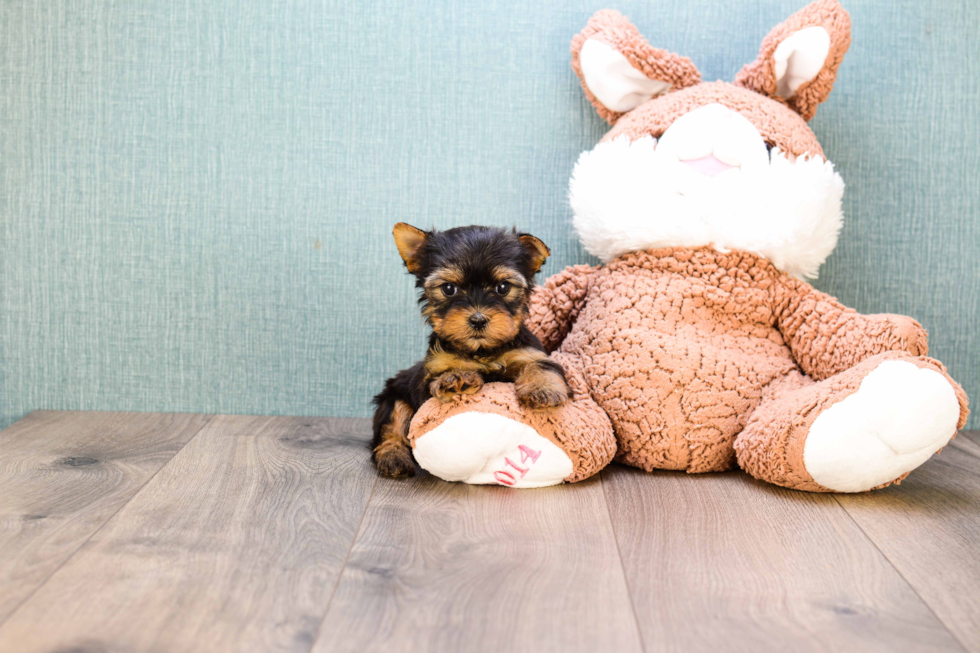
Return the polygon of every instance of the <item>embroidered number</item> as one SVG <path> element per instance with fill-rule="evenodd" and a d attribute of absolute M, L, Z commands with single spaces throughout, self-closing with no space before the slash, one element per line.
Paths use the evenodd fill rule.
<path fill-rule="evenodd" d="M 537 461 L 541 454 L 541 451 L 532 449 L 524 445 L 519 445 L 521 463 L 526 467 L 516 463 L 509 458 L 505 458 L 504 467 L 508 466 L 518 473 L 522 479 L 530 470 L 530 467 Z M 494 472 L 493 476 L 498 483 L 508 486 L 513 486 L 518 482 L 513 472 L 502 469 Z"/>
<path fill-rule="evenodd" d="M 523 478 L 525 474 L 530 470 L 526 467 L 521 467 L 516 464 L 508 458 L 505 458 L 505 464 L 509 465 L 519 472 L 522 478 Z"/>
<path fill-rule="evenodd" d="M 515 484 L 516 480 L 512 475 L 505 471 L 495 471 L 494 474 L 494 478 L 500 483 L 504 485 L 511 486 Z"/>
<path fill-rule="evenodd" d="M 519 445 L 519 449 L 521 452 L 521 462 L 526 463 L 528 459 L 531 459 L 532 463 L 536 462 L 541 453 L 540 451 L 536 451 L 531 449 L 525 445 Z"/>

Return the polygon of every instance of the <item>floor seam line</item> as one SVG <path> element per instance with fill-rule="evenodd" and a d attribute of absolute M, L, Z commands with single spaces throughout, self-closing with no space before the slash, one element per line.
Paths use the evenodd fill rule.
<path fill-rule="evenodd" d="M 892 560 L 877 544 L 841 502 L 838 496 L 835 494 L 831 496 L 837 504 L 844 512 L 865 538 L 871 544 L 896 572 L 902 580 L 929 611 L 950 635 L 964 653 L 969 653 L 970 649 L 950 628 L 947 624 L 935 611 L 929 603 L 919 592 Z"/>
<path fill-rule="evenodd" d="M 308 650 L 311 652 L 316 645 L 322 633 L 322 629 L 332 607 L 333 601 L 339 588 L 340 583 L 348 565 L 353 549 L 357 542 L 368 511 L 371 505 L 375 491 L 380 480 L 380 476 L 376 475 L 375 480 L 358 524 L 353 538 L 344 561 L 341 567 L 327 603 L 323 616 L 320 622 L 315 636 Z"/>
<path fill-rule="evenodd" d="M 616 547 L 625 586 L 627 590 L 627 594 L 636 626 L 639 641 L 642 651 L 646 653 L 646 648 L 640 623 L 636 609 L 635 603 L 631 586 L 625 569 L 622 551 L 616 531 L 615 527 L 612 521 L 608 498 L 605 487 L 606 483 L 603 475 L 604 469 L 598 474 L 603 496 L 603 501 L 607 518 Z"/>
<path fill-rule="evenodd" d="M 139 495 L 166 466 L 211 423 L 219 415 L 211 414 L 200 427 L 185 443 L 181 445 L 165 463 L 151 475 L 129 499 L 121 504 L 114 512 L 87 537 L 36 587 L 16 606 L 0 624 L 0 631 L 14 617 L 17 612 L 67 564 L 97 534 L 122 510 Z"/>

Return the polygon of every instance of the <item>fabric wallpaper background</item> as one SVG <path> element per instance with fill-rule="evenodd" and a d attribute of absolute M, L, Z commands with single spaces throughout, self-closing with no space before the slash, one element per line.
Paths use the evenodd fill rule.
<path fill-rule="evenodd" d="M 572 163 L 607 129 L 583 96 L 569 65 L 568 42 L 594 11 L 609 5 L 628 15 L 653 44 L 692 57 L 706 79 L 728 79 L 755 57 L 764 34 L 807 0 L 548 0 L 537 3 L 344 0 L 4 0 L 0 12 L 0 427 L 38 408 L 364 416 L 383 379 L 423 354 L 425 332 L 389 232 L 394 222 L 444 227 L 476 223 L 517 225 L 547 241 L 554 254 L 543 273 L 589 260 L 572 233 L 566 195 Z M 847 183 L 842 241 L 814 284 L 862 312 L 898 312 L 916 317 L 931 333 L 931 353 L 945 362 L 973 399 L 972 429 L 980 423 L 980 3 L 845 0 L 854 22 L 853 41 L 833 94 L 810 124 Z"/>

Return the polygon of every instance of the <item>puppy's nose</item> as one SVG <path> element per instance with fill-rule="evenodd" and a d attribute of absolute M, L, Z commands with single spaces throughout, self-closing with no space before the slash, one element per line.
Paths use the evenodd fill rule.
<path fill-rule="evenodd" d="M 472 327 L 477 329 L 481 329 L 485 327 L 488 323 L 489 319 L 481 313 L 473 313 L 469 318 L 469 322 Z"/>

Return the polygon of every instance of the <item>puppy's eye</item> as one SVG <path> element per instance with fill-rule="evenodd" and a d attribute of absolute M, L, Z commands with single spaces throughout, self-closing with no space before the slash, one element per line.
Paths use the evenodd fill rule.
<path fill-rule="evenodd" d="M 511 285 L 510 283 L 504 281 L 498 283 L 495 288 L 495 292 L 500 295 L 506 295 L 510 291 Z"/>
<path fill-rule="evenodd" d="M 458 291 L 457 285 L 450 283 L 446 283 L 441 286 L 442 291 L 445 296 L 450 297 L 456 295 Z"/>

